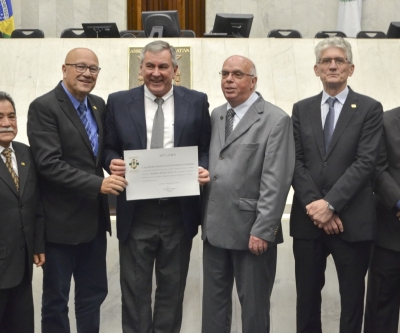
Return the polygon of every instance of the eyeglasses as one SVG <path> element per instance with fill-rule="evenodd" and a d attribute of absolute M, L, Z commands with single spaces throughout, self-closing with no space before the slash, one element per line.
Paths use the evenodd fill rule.
<path fill-rule="evenodd" d="M 318 63 L 324 66 L 328 66 L 332 63 L 332 59 L 334 61 L 337 66 L 341 66 L 347 63 L 348 61 L 347 59 L 338 57 L 340 58 L 321 58 Z"/>
<path fill-rule="evenodd" d="M 245 75 L 248 76 L 254 77 L 254 75 L 252 74 L 243 73 L 242 71 L 235 71 L 231 72 L 227 71 L 223 71 L 219 72 L 219 73 L 223 80 L 224 79 L 228 78 L 231 73 L 232 75 L 232 77 L 238 79 L 242 79 Z"/>
<path fill-rule="evenodd" d="M 67 64 L 67 63 L 64 65 L 73 66 L 74 66 L 76 70 L 76 72 L 80 73 L 84 73 L 88 67 L 90 73 L 93 75 L 97 75 L 101 69 L 100 67 L 94 66 L 87 66 L 84 64 Z"/>

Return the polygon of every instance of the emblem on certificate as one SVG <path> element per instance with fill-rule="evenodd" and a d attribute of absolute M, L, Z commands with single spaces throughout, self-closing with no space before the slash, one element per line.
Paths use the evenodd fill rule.
<path fill-rule="evenodd" d="M 138 159 L 132 159 L 130 163 L 129 162 L 129 166 L 133 169 L 136 169 L 138 167 L 139 163 Z"/>

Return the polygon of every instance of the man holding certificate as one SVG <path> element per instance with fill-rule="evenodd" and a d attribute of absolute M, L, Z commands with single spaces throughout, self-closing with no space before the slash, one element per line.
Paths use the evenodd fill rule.
<path fill-rule="evenodd" d="M 182 305 L 188 269 L 192 239 L 197 234 L 200 221 L 200 199 L 199 195 L 169 197 L 161 192 L 158 199 L 128 200 L 125 191 L 117 199 L 117 235 L 120 242 L 120 277 L 122 296 L 122 325 L 124 333 L 179 332 L 182 318 Z M 166 154 L 161 150 L 166 158 L 174 155 L 174 147 L 198 146 L 198 181 L 202 185 L 209 181 L 208 170 L 208 153 L 211 131 L 207 96 L 203 93 L 172 85 L 178 66 L 175 49 L 166 42 L 158 40 L 145 45 L 141 53 L 140 72 L 145 85 L 126 91 L 118 92 L 110 95 L 107 104 L 108 112 L 106 122 L 105 154 L 104 165 L 109 173 L 122 176 L 133 170 L 144 165 L 136 159 L 124 160 L 124 152 L 135 150 L 169 148 L 171 153 Z M 155 267 L 157 288 L 155 293 L 154 314 L 152 314 L 151 301 L 153 267 Z M 132 182 L 127 186 L 137 191 L 141 191 L 137 183 Z M 172 191 L 174 187 L 167 184 L 166 188 Z"/>

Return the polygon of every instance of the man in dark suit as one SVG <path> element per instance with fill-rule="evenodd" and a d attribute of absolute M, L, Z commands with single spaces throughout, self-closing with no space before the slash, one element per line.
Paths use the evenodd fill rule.
<path fill-rule="evenodd" d="M 250 59 L 240 56 L 230 56 L 223 64 L 221 74 L 221 87 L 227 102 L 212 112 L 212 135 L 210 147 L 210 172 L 211 182 L 206 185 L 203 205 L 205 210 L 202 229 L 204 274 L 202 333 L 231 333 L 232 290 L 235 279 L 242 310 L 242 319 L 243 333 L 268 333 L 270 329 L 270 299 L 275 277 L 277 257 L 277 244 L 283 242 L 281 220 L 292 178 L 294 166 L 294 145 L 292 124 L 288 114 L 263 99 L 261 95 L 255 92 L 257 77 L 255 65 Z"/>
<path fill-rule="evenodd" d="M 364 328 L 364 333 L 397 333 L 399 321 L 400 294 L 400 178 L 400 107 L 383 113 L 383 139 L 381 145 L 381 151 L 376 171 L 376 178 L 374 188 L 379 198 L 377 209 L 377 235 L 370 265 L 368 281 Z"/>
<path fill-rule="evenodd" d="M 374 197 L 372 187 L 372 177 L 378 156 L 382 129 L 382 107 L 380 103 L 368 97 L 356 93 L 347 86 L 347 79 L 354 73 L 354 65 L 352 59 L 351 45 L 342 38 L 335 37 L 322 40 L 315 48 L 316 62 L 314 69 L 316 76 L 320 76 L 323 86 L 323 92 L 316 96 L 300 101 L 294 105 L 292 114 L 296 152 L 296 161 L 293 182 L 294 194 L 290 222 L 290 231 L 293 238 L 297 295 L 297 333 L 321 333 L 321 291 L 325 282 L 324 275 L 327 257 L 331 254 L 335 263 L 338 277 L 341 300 L 340 333 L 360 333 L 362 324 L 364 292 L 365 288 L 364 281 L 369 262 L 371 242 L 374 238 L 375 216 Z"/>
<path fill-rule="evenodd" d="M 15 332 L 34 333 L 34 317 L 31 278 L 33 261 L 38 267 L 43 265 L 45 261 L 44 248 L 44 224 L 42 207 L 38 190 L 35 165 L 28 146 L 13 140 L 17 134 L 17 123 L 15 105 L 13 99 L 8 94 L 0 91 L 0 154 L 1 158 L 0 165 L 0 332 Z"/>
<path fill-rule="evenodd" d="M 122 325 L 124 333 L 176 333 L 180 331 L 182 316 L 182 305 L 192 243 L 192 238 L 197 234 L 200 221 L 200 196 L 195 196 L 127 201 L 125 191 L 117 199 L 117 233 L 120 243 L 120 277 L 122 296 Z M 171 84 L 178 68 L 175 49 L 166 42 L 158 40 L 148 44 L 141 50 L 140 73 L 144 81 L 144 86 L 111 94 L 108 99 L 107 106 L 108 110 L 106 124 L 105 167 L 112 174 L 125 175 L 125 162 L 122 158 L 125 150 L 181 147 L 186 146 L 198 146 L 199 182 L 203 184 L 208 181 L 208 151 L 211 132 L 207 96 L 202 93 Z M 154 315 L 151 308 L 152 277 L 154 262 L 155 266 L 157 288 L 155 294 Z"/>
<path fill-rule="evenodd" d="M 104 100 L 90 93 L 94 87 L 100 70 L 97 56 L 89 49 L 80 48 L 69 51 L 62 67 L 63 79 L 55 89 L 33 101 L 29 107 L 27 131 L 31 147 L 38 171 L 45 216 L 47 262 L 43 268 L 42 333 L 56 333 L 70 332 L 68 316 L 68 303 L 71 278 L 72 274 L 75 282 L 75 312 L 78 332 L 99 332 L 100 307 L 107 294 L 106 257 L 106 231 L 111 232 L 108 206 L 106 194 L 116 195 L 125 188 L 126 181 L 122 177 L 114 176 L 104 178 L 102 166 L 104 131 L 105 105 Z"/>

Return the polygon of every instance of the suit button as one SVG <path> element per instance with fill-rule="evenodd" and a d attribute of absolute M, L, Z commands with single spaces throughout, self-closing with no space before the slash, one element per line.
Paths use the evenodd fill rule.
<path fill-rule="evenodd" d="M 215 176 L 214 175 L 213 180 L 217 180 L 217 176 Z"/>
<path fill-rule="evenodd" d="M 327 162 L 324 162 L 323 165 L 325 168 L 327 166 Z"/>
<path fill-rule="evenodd" d="M 223 156 L 220 156 L 219 159 L 222 160 L 223 160 Z"/>
<path fill-rule="evenodd" d="M 20 207 L 21 211 L 24 207 L 22 204 Z"/>
<path fill-rule="evenodd" d="M 20 230 L 24 231 L 24 226 L 22 226 L 21 225 Z"/>
<path fill-rule="evenodd" d="M 20 248 L 21 250 L 25 250 L 25 246 L 21 246 Z"/>

